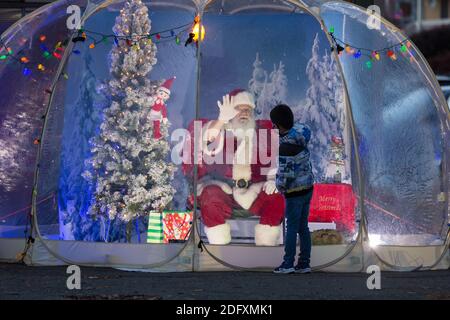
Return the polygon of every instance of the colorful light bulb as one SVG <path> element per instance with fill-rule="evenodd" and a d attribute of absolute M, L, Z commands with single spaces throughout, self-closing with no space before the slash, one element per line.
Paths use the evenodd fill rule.
<path fill-rule="evenodd" d="M 380 54 L 376 51 L 373 51 L 372 53 L 372 57 L 379 61 L 381 58 Z"/>
<path fill-rule="evenodd" d="M 397 60 L 397 58 L 395 52 L 391 50 L 390 49 L 387 53 L 388 57 L 392 59 L 393 60 Z"/>
<path fill-rule="evenodd" d="M 354 54 L 355 51 L 350 46 L 346 45 L 345 50 L 347 54 Z"/>
<path fill-rule="evenodd" d="M 196 43 L 199 39 L 200 31 L 200 23 L 198 22 L 196 22 L 192 30 L 192 32 L 194 35 L 193 41 L 194 40 Z M 206 32 L 204 27 L 202 24 L 201 29 L 201 41 L 203 41 L 205 36 L 205 32 Z"/>

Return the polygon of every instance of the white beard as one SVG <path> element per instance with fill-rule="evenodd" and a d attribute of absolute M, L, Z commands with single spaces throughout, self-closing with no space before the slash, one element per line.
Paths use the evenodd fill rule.
<path fill-rule="evenodd" d="M 254 118 L 251 118 L 247 123 L 243 124 L 235 117 L 230 123 L 231 124 L 230 128 L 237 139 L 238 145 L 234 156 L 233 165 L 233 179 L 236 180 L 243 179 L 247 180 L 251 180 L 251 168 L 254 138 L 256 133 L 255 131 L 256 125 Z"/>
<path fill-rule="evenodd" d="M 244 124 L 241 123 L 238 118 L 233 118 L 230 122 L 230 129 L 234 132 L 236 131 L 235 135 L 239 138 L 243 138 L 243 134 L 241 134 L 241 132 L 245 132 L 248 130 L 255 130 L 256 126 L 256 122 L 254 118 L 252 117 Z"/>

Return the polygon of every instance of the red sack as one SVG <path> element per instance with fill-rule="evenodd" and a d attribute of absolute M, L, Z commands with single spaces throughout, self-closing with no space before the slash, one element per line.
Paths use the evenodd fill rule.
<path fill-rule="evenodd" d="M 315 184 L 314 187 L 313 195 L 310 206 L 309 222 L 334 222 L 339 231 L 355 232 L 355 210 L 357 202 L 351 185 L 338 183 L 339 184 Z"/>

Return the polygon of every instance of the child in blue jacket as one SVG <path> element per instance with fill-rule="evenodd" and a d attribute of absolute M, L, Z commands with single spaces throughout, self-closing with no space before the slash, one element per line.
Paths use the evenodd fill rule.
<path fill-rule="evenodd" d="M 279 267 L 274 270 L 274 273 L 307 273 L 311 272 L 310 264 L 311 244 L 311 239 L 308 224 L 309 209 L 313 191 L 313 186 L 314 178 L 310 161 L 310 154 L 307 146 L 311 136 L 311 132 L 307 126 L 298 123 L 294 125 L 294 117 L 290 108 L 286 105 L 278 105 L 271 111 L 270 116 L 275 128 L 279 130 L 280 137 L 279 156 L 279 165 L 276 180 L 276 184 L 279 191 L 284 195 L 286 203 L 285 216 L 287 219 L 287 229 L 285 241 L 285 253 L 283 262 Z M 298 263 L 294 266 L 297 242 L 297 233 L 300 237 L 300 251 Z"/>

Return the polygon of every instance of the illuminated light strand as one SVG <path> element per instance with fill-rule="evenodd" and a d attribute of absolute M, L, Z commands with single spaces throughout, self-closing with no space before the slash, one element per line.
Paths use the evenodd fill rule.
<path fill-rule="evenodd" d="M 333 31 L 328 34 L 333 38 L 334 45 L 331 49 L 332 51 L 336 50 L 339 56 L 345 51 L 348 55 L 352 55 L 356 59 L 360 59 L 363 55 L 369 59 L 365 63 L 366 69 L 372 69 L 374 62 L 382 60 L 381 59 L 382 54 L 387 54 L 385 55 L 393 61 L 399 60 L 397 55 L 396 51 L 400 53 L 405 57 L 409 57 L 411 62 L 415 61 L 414 60 L 414 55 L 412 49 L 412 44 L 410 40 L 406 39 L 398 43 L 391 46 L 379 49 L 370 49 L 361 47 L 357 47 L 343 41 L 335 37 L 334 32 L 334 26 L 329 29 Z"/>
<path fill-rule="evenodd" d="M 186 31 L 191 30 L 199 20 L 196 15 L 196 19 L 192 22 L 176 27 L 149 34 L 128 36 L 121 36 L 113 34 L 105 34 L 83 29 L 75 30 L 72 36 L 62 41 L 58 41 L 53 51 L 48 49 L 48 47 L 43 43 L 47 40 L 47 36 L 43 35 L 38 36 L 40 49 L 43 51 L 42 56 L 48 60 L 53 57 L 61 61 L 63 52 L 71 38 L 74 43 L 79 41 L 84 42 L 88 39 L 94 41 L 89 44 L 89 48 L 94 49 L 98 43 L 109 43 L 108 39 L 113 37 L 115 45 L 119 46 L 119 40 L 126 40 L 128 45 L 136 50 L 141 48 L 136 46 L 139 42 L 146 39 L 149 46 L 153 43 L 152 38 L 154 36 L 159 43 L 165 43 L 174 38 L 177 45 L 179 46 L 181 34 Z M 0 61 L 10 59 L 15 61 L 23 65 L 30 63 L 30 59 L 22 54 L 14 56 L 11 48 L 6 46 L 3 41 L 0 40 L 0 52 L 4 50 L 7 52 L 0 55 Z M 32 67 L 29 65 L 22 69 L 22 75 L 29 76 L 32 72 Z M 46 68 L 42 61 L 34 64 L 39 71 L 44 72 Z M 81 54 L 81 50 L 75 49 L 71 52 L 77 55 Z M 98 40 L 89 34 L 96 35 L 100 35 L 102 39 Z M 68 74 L 63 74 L 64 78 L 68 79 Z M 74 34 L 78 35 L 74 38 L 73 38 Z"/>
<path fill-rule="evenodd" d="M 148 34 L 135 34 L 131 36 L 126 35 L 122 36 L 114 34 L 105 34 L 98 32 L 90 30 L 80 29 L 73 32 L 79 35 L 81 31 L 84 35 L 89 34 L 102 37 L 99 41 L 91 37 L 95 41 L 91 42 L 95 45 L 103 41 L 104 42 L 110 38 L 114 39 L 114 42 L 117 46 L 119 40 L 123 40 L 127 41 L 127 45 L 131 46 L 140 41 L 146 39 L 151 39 L 151 37 L 155 37 L 157 41 L 164 39 L 173 38 L 179 37 L 181 33 L 188 30 L 192 28 L 194 24 L 190 22 L 183 25 L 160 31 Z M 179 29 L 183 29 L 176 33 L 175 30 Z M 126 30 L 123 32 L 127 33 L 130 31 Z M 169 35 L 164 35 L 165 33 L 169 33 Z M 87 38 L 85 37 L 83 41 Z"/>
<path fill-rule="evenodd" d="M 0 40 L 0 51 L 6 50 L 9 55 L 4 55 L 0 56 L 0 59 L 4 60 L 8 58 L 19 63 L 23 65 L 27 65 L 30 63 L 30 59 L 22 54 L 22 49 L 15 57 L 13 54 L 13 50 L 9 47 L 6 46 L 4 42 Z M 44 51 L 42 56 L 47 59 L 53 56 L 58 59 L 58 60 L 62 58 L 62 54 L 64 50 L 62 46 L 63 42 L 60 41 L 56 44 L 55 49 L 51 54 L 50 51 L 44 43 L 39 44 L 40 49 Z M 30 76 L 32 72 L 31 66 L 22 68 L 22 74 L 25 76 Z M 36 67 L 39 71 L 44 72 L 47 68 L 41 63 L 37 63 Z M 44 35 L 40 35 L 38 39 L 42 42 L 48 38 Z M 24 43 L 24 41 L 21 42 Z"/>

